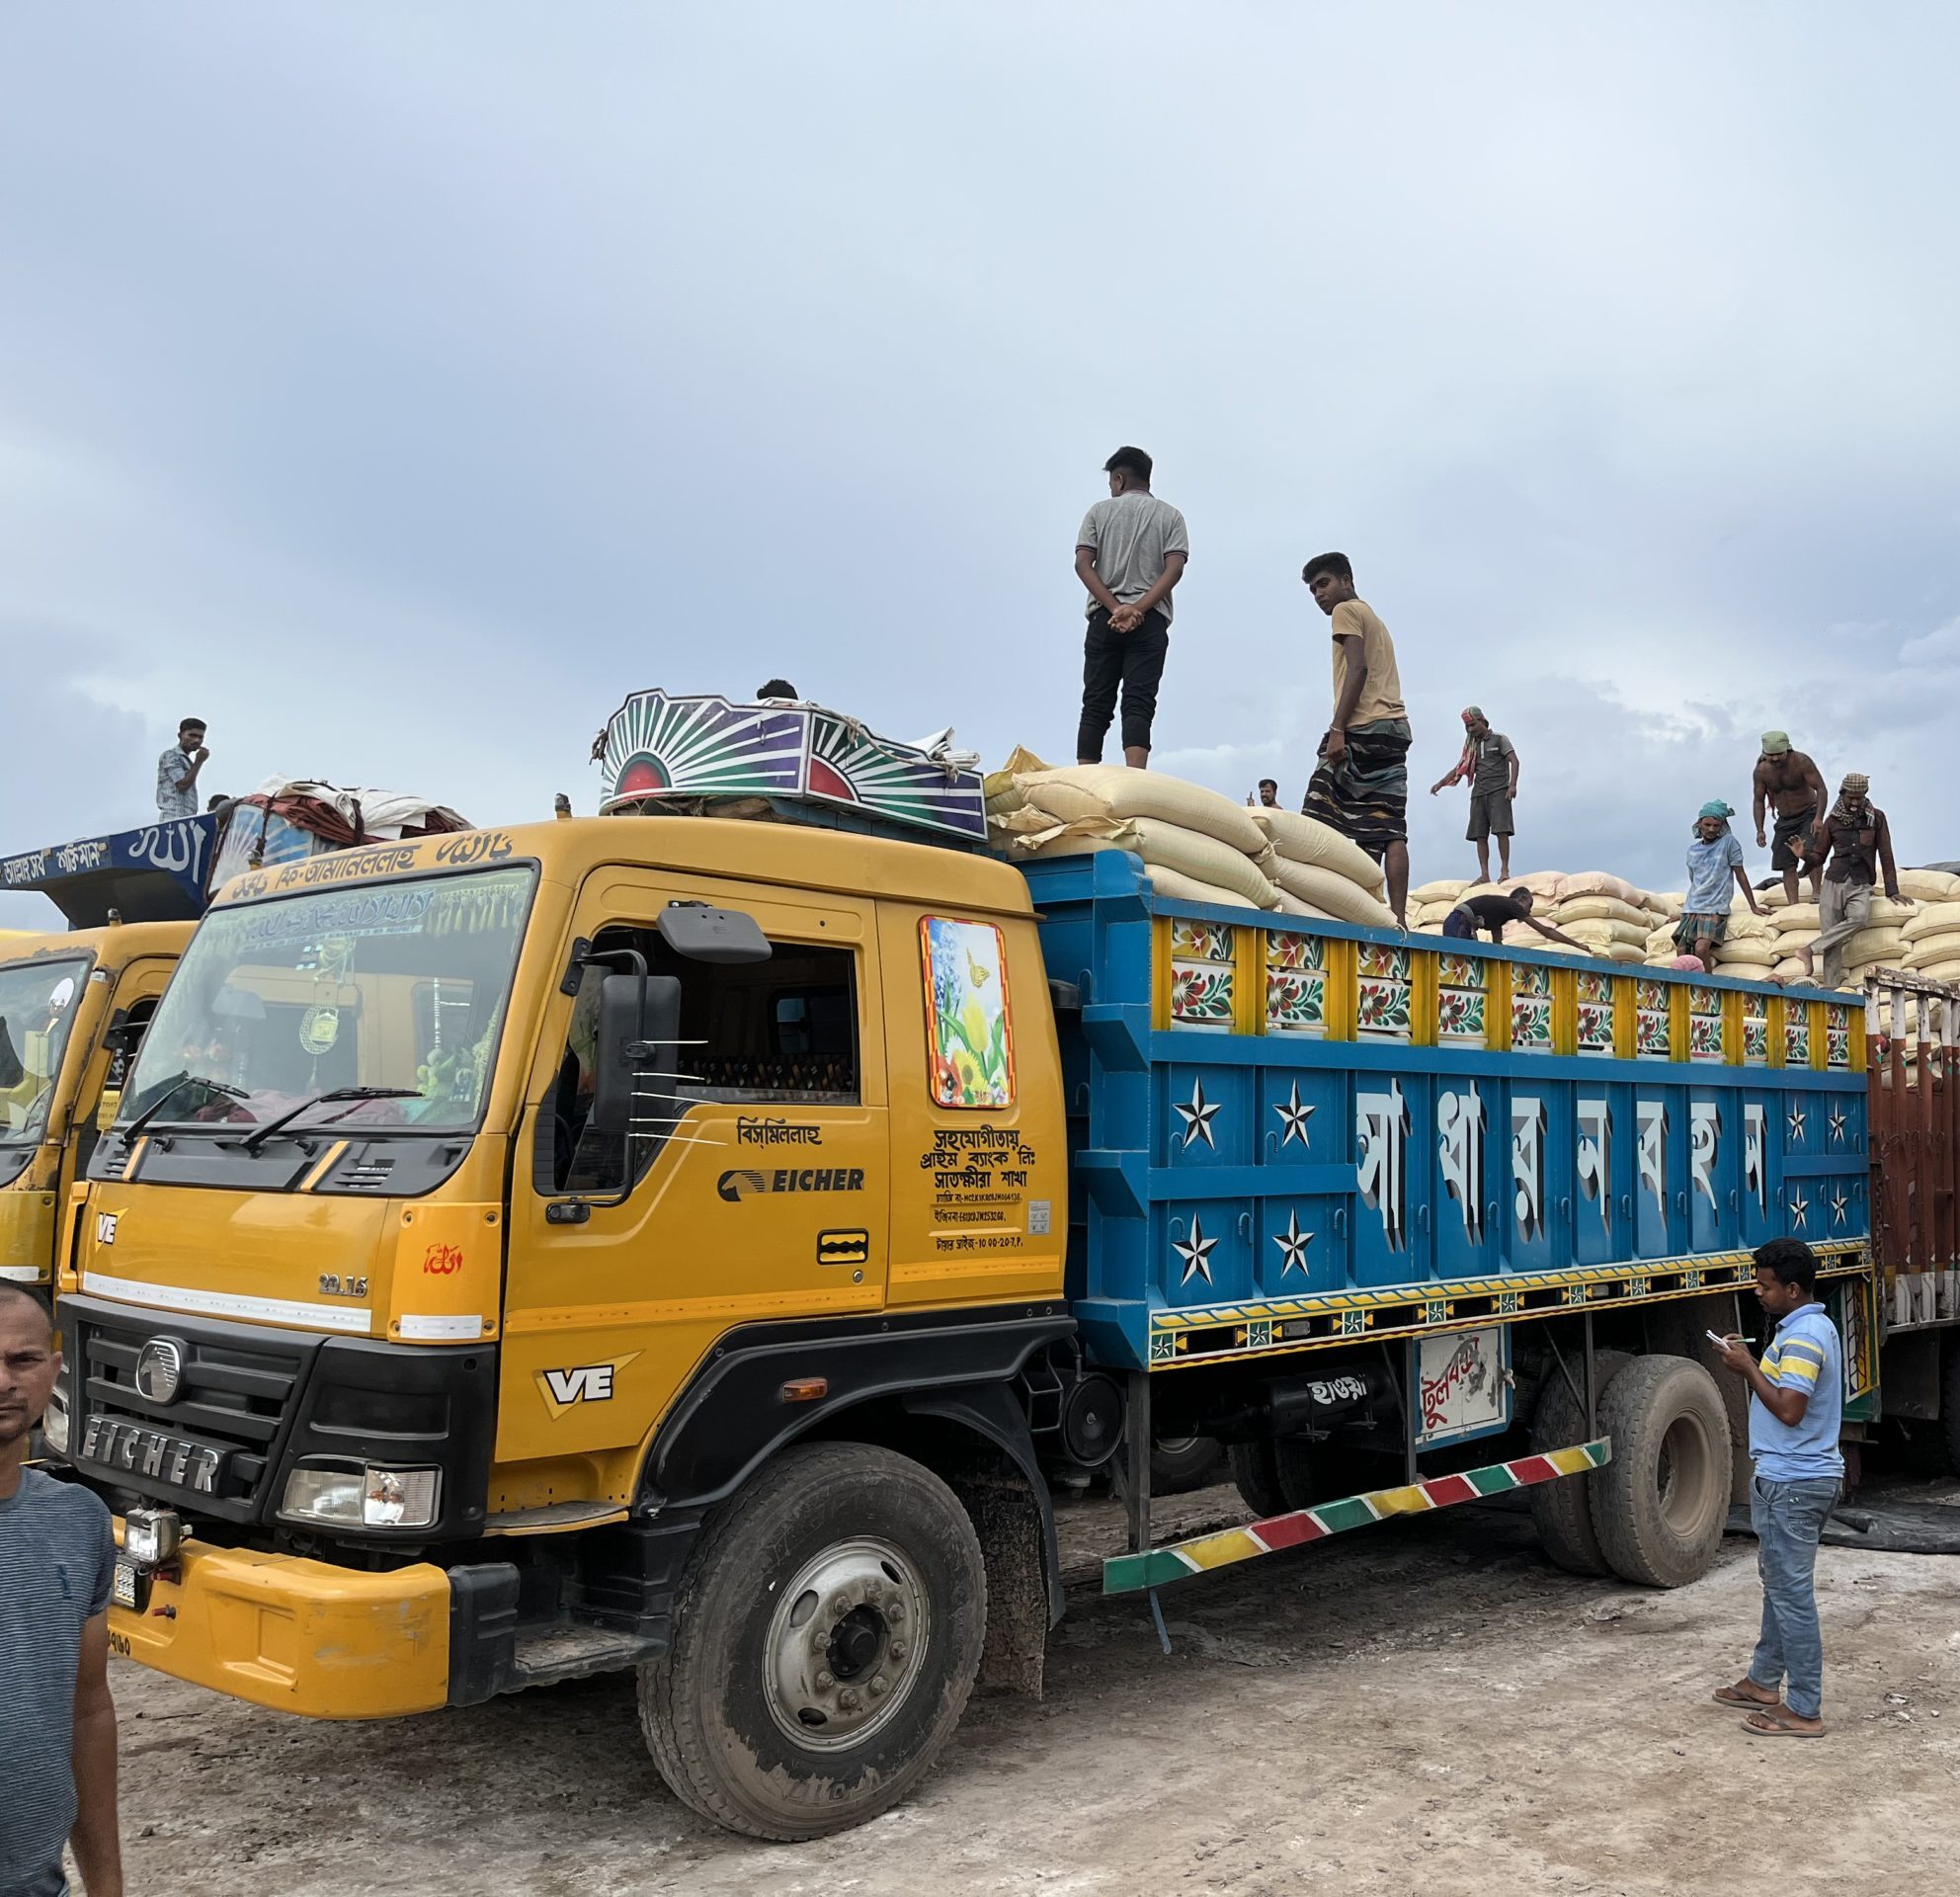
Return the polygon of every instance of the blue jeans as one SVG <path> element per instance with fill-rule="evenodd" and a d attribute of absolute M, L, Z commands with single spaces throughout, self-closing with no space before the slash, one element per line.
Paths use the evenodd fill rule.
<path fill-rule="evenodd" d="M 1823 1648 L 1813 1579 L 1821 1529 L 1842 1492 L 1841 1482 L 1831 1477 L 1779 1482 L 1757 1476 L 1752 1482 L 1752 1522 L 1758 1539 L 1758 1569 L 1764 1594 L 1760 1634 L 1748 1674 L 1756 1686 L 1775 1692 L 1788 1681 L 1785 1702 L 1798 1716 L 1820 1717 L 1823 1680 Z"/>

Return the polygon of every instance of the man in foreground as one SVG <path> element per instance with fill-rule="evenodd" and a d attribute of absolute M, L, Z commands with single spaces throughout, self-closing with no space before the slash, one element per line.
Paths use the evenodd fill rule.
<path fill-rule="evenodd" d="M 1301 810 L 1345 835 L 1383 866 L 1390 905 L 1399 927 L 1406 927 L 1409 863 L 1407 844 L 1407 757 L 1411 741 L 1394 645 L 1382 620 L 1357 596 L 1350 562 L 1345 554 L 1330 551 L 1307 562 L 1301 574 L 1317 605 L 1332 620 L 1334 711 Z"/>
<path fill-rule="evenodd" d="M 181 721 L 176 743 L 159 757 L 155 798 L 159 818 L 172 819 L 196 816 L 200 809 L 198 777 L 209 754 L 204 742 L 206 730 L 204 721 L 193 718 Z"/>
<path fill-rule="evenodd" d="M 1765 847 L 1765 820 L 1768 808 L 1776 814 L 1770 866 L 1781 874 L 1787 902 L 1793 905 L 1798 901 L 1798 882 L 1804 863 L 1809 854 L 1813 900 L 1819 899 L 1822 865 L 1810 851 L 1810 839 L 1827 814 L 1829 791 L 1815 762 L 1808 756 L 1793 750 L 1787 732 L 1764 731 L 1753 781 L 1754 814 L 1757 848 Z"/>
<path fill-rule="evenodd" d="M 1508 737 L 1494 732 L 1480 707 L 1472 705 L 1461 712 L 1467 738 L 1456 766 L 1430 788 L 1430 794 L 1466 781 L 1471 784 L 1467 839 L 1476 845 L 1479 869 L 1477 883 L 1490 882 L 1489 839 L 1496 835 L 1500 852 L 1500 880 L 1508 879 L 1511 873 L 1511 848 L 1514 827 L 1512 803 L 1517 793 L 1519 767 L 1516 751 Z"/>
<path fill-rule="evenodd" d="M 61 1365 L 49 1322 L 39 1300 L 21 1286 L 0 1280 L 0 1897 L 64 1897 L 63 1845 L 71 1843 L 89 1897 L 121 1897 L 122 1886 L 117 1808 L 117 1728 L 107 1674 L 107 1613 L 116 1559 L 111 1521 L 105 1506 L 88 1491 L 26 1466 L 31 1431 L 44 1411 Z"/>
<path fill-rule="evenodd" d="M 1078 764 L 1098 764 L 1121 693 L 1121 738 L 1127 766 L 1147 767 L 1156 704 L 1173 614 L 1171 596 L 1188 561 L 1188 537 L 1184 516 L 1151 492 L 1152 458 L 1138 448 L 1120 447 L 1105 464 L 1110 499 L 1094 503 L 1080 526 L 1074 568 L 1088 592 L 1083 697 L 1077 748 Z"/>
<path fill-rule="evenodd" d="M 1776 1326 L 1759 1363 L 1739 1335 L 1721 1346 L 1721 1362 L 1750 1384 L 1750 1446 L 1756 1469 L 1752 1485 L 1752 1522 L 1756 1533 L 1763 1602 L 1759 1639 L 1745 1677 L 1713 1693 L 1718 1702 L 1750 1709 L 1743 1726 L 1755 1736 L 1822 1737 L 1823 1653 L 1814 1575 L 1820 1532 L 1841 1492 L 1843 1460 L 1839 1445 L 1843 1385 L 1838 1335 L 1815 1293 L 1816 1261 L 1808 1246 L 1792 1237 L 1772 1240 L 1754 1253 L 1758 1302 Z"/>
<path fill-rule="evenodd" d="M 1442 934 L 1447 938 L 1473 941 L 1480 931 L 1488 933 L 1492 944 L 1502 944 L 1507 925 L 1521 922 L 1546 939 L 1587 955 L 1591 949 L 1549 924 L 1536 919 L 1532 913 L 1534 899 L 1531 890 L 1519 886 L 1507 895 L 1489 894 L 1464 898 L 1444 921 Z"/>
<path fill-rule="evenodd" d="M 1813 865 L 1822 870 L 1819 934 L 1799 951 L 1807 979 L 1814 973 L 1817 955 L 1823 956 L 1823 981 L 1827 987 L 1839 987 L 1844 979 L 1844 945 L 1869 923 L 1872 890 L 1882 872 L 1885 894 L 1895 902 L 1901 899 L 1888 823 L 1884 813 L 1868 802 L 1869 777 L 1854 772 L 1843 777 L 1838 796 L 1815 831 Z"/>

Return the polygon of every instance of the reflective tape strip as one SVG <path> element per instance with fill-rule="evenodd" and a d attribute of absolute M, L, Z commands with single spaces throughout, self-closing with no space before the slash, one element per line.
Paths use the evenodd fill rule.
<path fill-rule="evenodd" d="M 485 1322 L 480 1314 L 460 1316 L 448 1315 L 430 1316 L 405 1315 L 399 1320 L 398 1331 L 403 1338 L 436 1341 L 473 1340 L 482 1337 Z"/>
<path fill-rule="evenodd" d="M 85 1291 L 156 1309 L 222 1318 L 279 1323 L 366 1335 L 371 1331 L 371 1311 L 361 1306 L 309 1303 L 154 1284 L 87 1272 L 82 1280 Z"/>
<path fill-rule="evenodd" d="M 37 1266 L 0 1266 L 0 1279 L 24 1282 L 39 1282 L 44 1276 L 42 1269 Z"/>

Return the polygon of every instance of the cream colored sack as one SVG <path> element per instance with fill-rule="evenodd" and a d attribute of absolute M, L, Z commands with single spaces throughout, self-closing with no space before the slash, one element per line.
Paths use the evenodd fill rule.
<path fill-rule="evenodd" d="M 1567 875 L 1561 878 L 1559 893 L 1562 899 L 1591 896 L 1610 896 L 1630 906 L 1638 906 L 1641 892 L 1622 878 L 1605 871 L 1590 870 Z"/>
<path fill-rule="evenodd" d="M 1452 879 L 1441 879 L 1423 884 L 1409 893 L 1411 906 L 1444 903 L 1453 907 L 1471 885 L 1467 881 Z"/>
<path fill-rule="evenodd" d="M 1929 965 L 1960 957 L 1960 927 L 1940 933 L 1908 940 L 1903 944 L 1904 965 L 1917 972 Z"/>
<path fill-rule="evenodd" d="M 1506 880 L 1505 888 L 1521 886 L 1530 889 L 1537 899 L 1555 900 L 1561 895 L 1561 886 L 1565 879 L 1561 872 L 1548 870 L 1514 875 Z"/>
<path fill-rule="evenodd" d="M 1249 812 L 1254 822 L 1269 837 L 1275 853 L 1292 861 L 1334 869 L 1378 896 L 1385 888 L 1381 867 L 1350 840 L 1317 820 L 1284 810 L 1256 807 Z"/>
<path fill-rule="evenodd" d="M 1568 922 L 1561 921 L 1554 925 L 1568 935 L 1592 948 L 1621 945 L 1645 948 L 1648 931 L 1640 924 L 1608 919 L 1582 920 Z M 1537 938 L 1542 946 L 1557 948 L 1556 944 L 1543 944 L 1543 938 Z"/>
<path fill-rule="evenodd" d="M 1781 950 L 1766 940 L 1758 939 L 1724 943 L 1717 948 L 1715 953 L 1718 966 L 1772 968 L 1781 957 Z"/>
<path fill-rule="evenodd" d="M 1291 916 L 1323 920 L 1338 920 L 1312 904 L 1301 900 L 1282 887 L 1277 890 L 1277 912 Z"/>
<path fill-rule="evenodd" d="M 1150 819 L 1200 832 L 1220 840 L 1247 857 L 1257 856 L 1269 840 L 1249 810 L 1215 791 L 1161 773 L 1101 764 L 1022 774 L 1017 781 L 1029 802 L 1065 821 L 1105 816 Z"/>
<path fill-rule="evenodd" d="M 1816 932 L 1820 921 L 1818 905 L 1807 901 L 1779 909 L 1773 919 L 1773 925 L 1779 937 L 1805 932 Z"/>
<path fill-rule="evenodd" d="M 1272 866 L 1272 876 L 1280 889 L 1342 921 L 1387 929 L 1395 928 L 1393 913 L 1384 904 L 1336 871 L 1279 858 Z"/>
<path fill-rule="evenodd" d="M 1277 891 L 1269 878 L 1246 856 L 1209 834 L 1141 815 L 1129 820 L 1128 828 L 1135 835 L 1137 852 L 1150 866 L 1164 866 L 1197 882 L 1234 891 L 1241 899 L 1261 908 L 1275 907 Z"/>
<path fill-rule="evenodd" d="M 1649 895 L 1648 903 L 1662 915 L 1677 919 L 1684 911 L 1684 895 L 1680 892 L 1666 892 Z"/>
<path fill-rule="evenodd" d="M 1549 919 L 1561 927 L 1568 921 L 1602 920 L 1615 920 L 1639 926 L 1644 930 L 1652 927 L 1652 919 L 1644 909 L 1609 895 L 1587 895 L 1574 898 L 1563 898 L 1554 906 Z"/>
<path fill-rule="evenodd" d="M 1922 903 L 1940 904 L 1960 900 L 1960 878 L 1948 872 L 1922 868 L 1908 868 L 1899 872 L 1899 884 L 1903 895 Z"/>
<path fill-rule="evenodd" d="M 1146 865 L 1144 873 L 1152 888 L 1157 894 L 1174 900 L 1231 905 L 1251 910 L 1257 908 L 1236 891 L 1207 884 L 1162 865 Z"/>
<path fill-rule="evenodd" d="M 1924 937 L 1960 930 L 1960 901 L 1930 903 L 1920 908 L 1902 927 L 1902 940 L 1913 942 Z"/>

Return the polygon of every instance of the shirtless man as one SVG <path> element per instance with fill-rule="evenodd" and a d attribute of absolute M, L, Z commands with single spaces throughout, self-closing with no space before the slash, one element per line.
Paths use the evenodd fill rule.
<path fill-rule="evenodd" d="M 1829 793 L 1818 767 L 1808 755 L 1794 751 L 1787 732 L 1769 731 L 1762 733 L 1762 749 L 1754 773 L 1754 812 L 1757 847 L 1769 846 L 1765 831 L 1766 805 L 1776 812 L 1771 867 L 1781 872 L 1787 903 L 1796 904 L 1800 875 L 1808 859 L 1813 900 L 1820 900 L 1824 853 L 1810 850 L 1811 838 L 1831 807 Z"/>

